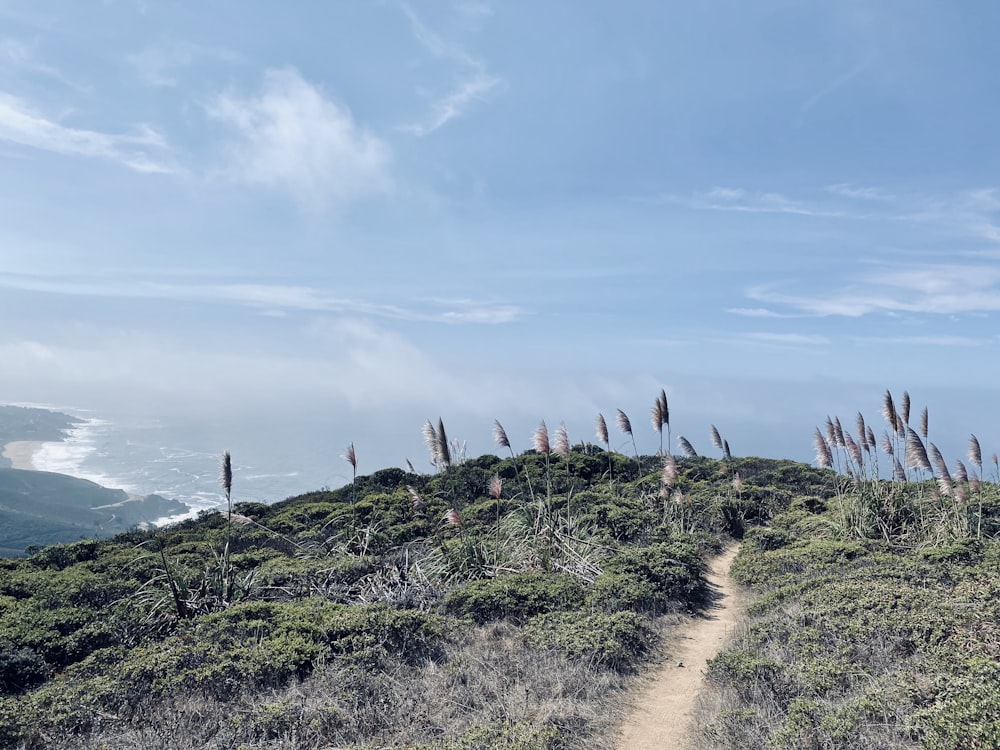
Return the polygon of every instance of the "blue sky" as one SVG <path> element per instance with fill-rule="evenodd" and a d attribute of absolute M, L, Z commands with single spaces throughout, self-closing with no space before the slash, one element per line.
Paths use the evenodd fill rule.
<path fill-rule="evenodd" d="M 522 450 L 539 420 L 567 423 L 572 440 L 593 440 L 593 417 L 626 409 L 647 452 L 658 446 L 646 415 L 661 386 L 668 390 L 673 429 L 710 455 L 709 424 L 716 424 L 738 453 L 810 458 L 812 429 L 829 414 L 877 416 L 885 387 L 928 405 L 941 447 L 957 459 L 969 432 L 1000 446 L 996 321 L 1000 304 L 1000 151 L 996 143 L 999 6 L 990 0 L 953 4 L 915 0 L 819 2 L 484 2 L 201 2 L 0 0 L 0 385 L 8 400 L 64 404 L 112 412 L 182 414 L 194 424 L 227 425 L 270 433 L 282 447 L 316 434 L 302 460 L 325 461 L 355 440 L 362 470 L 425 460 L 419 435 L 423 419 L 440 417 L 474 454 L 491 450 L 490 427 L 498 417 Z"/>

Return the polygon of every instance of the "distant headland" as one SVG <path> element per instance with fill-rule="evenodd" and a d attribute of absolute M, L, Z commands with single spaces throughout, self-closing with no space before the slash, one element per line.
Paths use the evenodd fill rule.
<path fill-rule="evenodd" d="M 182 514 L 189 510 L 183 503 L 156 495 L 132 496 L 120 489 L 109 489 L 90 481 L 62 474 L 36 470 L 33 458 L 46 442 L 64 442 L 69 431 L 84 422 L 72 416 L 41 408 L 0 405 L 0 440 L 4 444 L 0 456 L 0 556 L 17 556 L 25 554 L 26 548 L 93 537 L 107 537 L 140 526 L 151 525 L 159 519 Z"/>

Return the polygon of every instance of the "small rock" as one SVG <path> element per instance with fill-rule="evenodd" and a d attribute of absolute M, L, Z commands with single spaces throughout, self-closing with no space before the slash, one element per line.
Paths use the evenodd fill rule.
<path fill-rule="evenodd" d="M 677 663 L 677 667 L 681 668 L 685 667 L 684 666 L 683 662 L 680 661 Z"/>

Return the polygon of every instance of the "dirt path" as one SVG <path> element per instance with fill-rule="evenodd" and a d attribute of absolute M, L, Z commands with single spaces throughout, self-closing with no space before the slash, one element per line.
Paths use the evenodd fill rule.
<path fill-rule="evenodd" d="M 717 654 L 731 633 L 742 611 L 736 586 L 729 574 L 731 564 L 738 551 L 738 545 L 733 545 L 712 561 L 708 579 L 716 598 L 705 614 L 684 625 L 672 638 L 676 644 L 670 651 L 666 662 L 642 692 L 623 726 L 617 747 L 621 750 L 684 750 L 692 712 L 697 695 L 703 685 L 705 662 Z"/>

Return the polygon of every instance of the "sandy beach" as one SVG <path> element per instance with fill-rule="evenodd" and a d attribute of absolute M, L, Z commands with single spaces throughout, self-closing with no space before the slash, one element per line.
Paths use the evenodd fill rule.
<path fill-rule="evenodd" d="M 33 463 L 33 458 L 36 453 L 44 444 L 42 441 L 14 441 L 6 444 L 3 449 L 2 454 L 5 458 L 9 459 L 14 469 L 29 470 L 37 469 Z"/>

